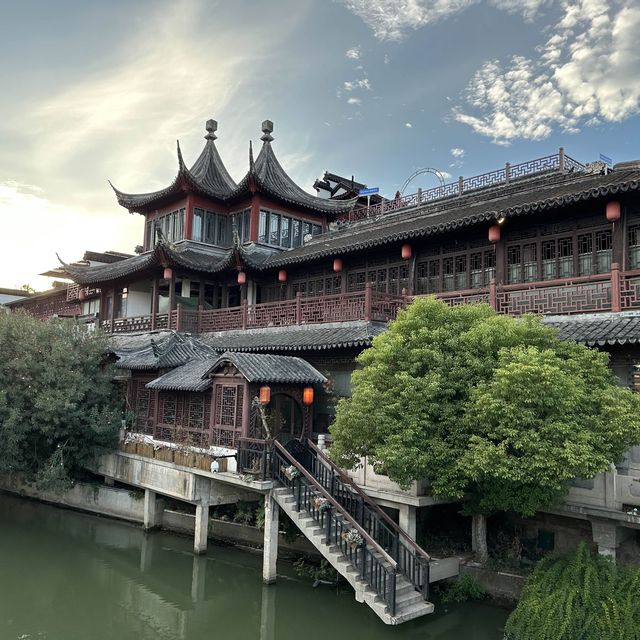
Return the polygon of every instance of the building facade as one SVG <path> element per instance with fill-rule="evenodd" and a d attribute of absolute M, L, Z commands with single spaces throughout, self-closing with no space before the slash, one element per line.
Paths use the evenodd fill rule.
<path fill-rule="evenodd" d="M 223 455 L 236 450 L 240 442 L 266 436 L 257 396 L 265 385 L 271 390 L 268 435 L 284 431 L 295 436 L 326 433 L 337 397 L 349 395 L 354 359 L 414 296 L 433 295 L 452 305 L 481 301 L 510 316 L 539 313 L 565 337 L 610 351 L 612 365 L 622 384 L 632 386 L 640 337 L 640 161 L 620 163 L 611 168 L 600 162 L 582 164 L 559 149 L 558 153 L 412 194 L 366 204 L 356 194 L 364 185 L 328 173 L 314 185 L 322 197 L 314 197 L 295 184 L 277 160 L 273 146 L 273 123 L 263 122 L 262 146 L 255 158 L 250 146 L 248 173 L 236 184 L 226 169 L 215 145 L 217 122 L 209 120 L 203 151 L 189 169 L 178 146 L 178 175 L 165 190 L 133 195 L 114 188 L 118 202 L 128 211 L 145 217 L 141 254 L 104 264 L 62 265 L 77 290 L 95 295 L 100 328 L 111 333 L 134 429 L 158 439 L 176 439 L 187 434 L 198 447 L 214 447 Z M 608 491 L 575 485 L 562 516 L 616 523 L 613 528 L 640 526 L 627 512 L 640 500 L 632 495 L 636 476 L 640 478 L 640 456 L 632 451 L 621 467 L 612 468 Z M 382 505 L 413 511 L 434 502 L 420 483 L 406 493 L 365 465 L 357 478 Z M 307 378 L 267 376 L 269 370 L 292 373 L 287 367 L 309 368 Z M 314 403 L 303 403 L 304 389 L 313 388 Z"/>

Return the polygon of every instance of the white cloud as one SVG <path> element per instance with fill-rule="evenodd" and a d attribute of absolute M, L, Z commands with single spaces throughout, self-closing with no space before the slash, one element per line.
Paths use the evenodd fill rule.
<path fill-rule="evenodd" d="M 350 91 L 358 89 L 372 90 L 370 82 L 368 78 L 364 78 L 357 80 L 344 82 L 344 88 L 346 91 Z"/>
<path fill-rule="evenodd" d="M 451 148 L 450 151 L 451 155 L 455 157 L 456 158 L 463 158 L 465 154 L 465 150 L 461 148 Z"/>
<path fill-rule="evenodd" d="M 446 171 L 439 171 L 443 179 L 448 180 L 452 178 L 452 174 Z"/>
<path fill-rule="evenodd" d="M 75 208 L 48 200 L 37 186 L 7 180 L 0 183 L 0 215 L 3 237 L 11 238 L 11 242 L 3 243 L 3 285 L 11 287 L 28 283 L 39 291 L 49 288 L 51 279 L 35 275 L 59 265 L 54 253 L 58 252 L 63 260 L 71 262 L 82 258 L 83 249 L 132 251 L 133 247 L 142 240 L 142 217 L 127 215 L 123 209 L 118 217 L 118 223 L 114 224 L 110 216 L 94 215 L 89 216 L 82 208 Z M 89 243 L 82 249 L 78 249 L 78 237 Z M 25 220 L 29 225 L 30 233 L 25 232 Z"/>
<path fill-rule="evenodd" d="M 360 105 L 362 101 L 360 98 L 350 97 L 347 101 L 348 104 L 353 105 Z"/>
<path fill-rule="evenodd" d="M 408 122 L 406 124 L 405 122 L 405 127 L 408 128 L 412 128 L 412 124 Z"/>
<path fill-rule="evenodd" d="M 342 0 L 346 8 L 364 21 L 379 40 L 402 40 L 410 32 L 447 18 L 464 10 L 470 6 L 479 3 L 481 0 Z M 533 18 L 541 7 L 552 4 L 555 0 L 489 0 L 489 4 L 501 10 L 520 13 L 527 19 Z"/>
<path fill-rule="evenodd" d="M 635 0 L 612 0 L 607 4 L 591 0 L 563 0 L 563 16 L 544 45 L 539 48 L 539 60 L 516 55 L 505 65 L 497 60 L 486 62 L 476 73 L 466 90 L 467 108 L 458 107 L 453 111 L 457 120 L 472 127 L 478 133 L 490 137 L 498 144 L 507 144 L 518 138 L 538 140 L 548 137 L 556 127 L 571 134 L 584 126 L 593 126 L 601 122 L 618 122 L 640 112 L 640 50 L 637 45 L 637 34 L 640 29 L 640 7 Z"/>
<path fill-rule="evenodd" d="M 360 46 L 354 46 L 346 51 L 345 54 L 346 57 L 353 60 L 356 60 L 360 59 L 361 55 L 361 51 Z"/>
<path fill-rule="evenodd" d="M 386 65 L 390 64 L 390 60 L 391 60 L 389 55 L 385 53 L 384 55 L 383 62 Z"/>

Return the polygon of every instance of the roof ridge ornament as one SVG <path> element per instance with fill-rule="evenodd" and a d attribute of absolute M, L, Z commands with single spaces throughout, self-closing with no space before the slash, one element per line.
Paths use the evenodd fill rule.
<path fill-rule="evenodd" d="M 273 131 L 274 127 L 273 121 L 268 120 L 262 121 L 262 126 L 263 136 L 261 136 L 261 140 L 266 143 L 274 140 L 273 136 L 271 135 Z"/>
<path fill-rule="evenodd" d="M 176 141 L 177 145 L 177 153 L 179 165 L 180 170 L 181 169 L 186 169 L 186 165 L 185 165 L 180 146 L 179 140 Z"/>
<path fill-rule="evenodd" d="M 208 133 L 203 137 L 208 140 L 215 141 L 217 137 L 214 132 L 217 131 L 218 126 L 218 122 L 214 119 L 210 119 L 206 121 L 205 127 Z"/>

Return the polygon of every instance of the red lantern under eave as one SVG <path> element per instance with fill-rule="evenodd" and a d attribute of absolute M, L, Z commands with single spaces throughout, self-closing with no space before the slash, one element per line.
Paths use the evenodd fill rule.
<path fill-rule="evenodd" d="M 79 292 L 78 297 L 80 301 L 84 301 L 86 297 L 86 292 L 84 288 L 83 288 L 79 290 Z"/>
<path fill-rule="evenodd" d="M 606 209 L 606 219 L 611 222 L 614 222 L 619 220 L 621 216 L 621 206 L 619 202 L 615 201 L 607 202 Z"/>
<path fill-rule="evenodd" d="M 270 401 L 271 390 L 269 386 L 262 386 L 259 390 L 259 400 L 262 405 L 268 405 Z"/>
<path fill-rule="evenodd" d="M 333 262 L 333 271 L 336 272 L 341 272 L 343 268 L 343 264 L 342 259 L 338 258 L 335 258 Z"/>
<path fill-rule="evenodd" d="M 303 390 L 303 404 L 307 405 L 307 406 L 312 404 L 314 400 L 314 391 L 313 387 L 305 387 Z"/>
<path fill-rule="evenodd" d="M 410 259 L 412 255 L 412 249 L 411 245 L 407 244 L 406 244 L 402 246 L 401 251 L 401 255 L 403 259 Z"/>
<path fill-rule="evenodd" d="M 286 270 L 280 270 L 278 274 L 278 280 L 283 283 L 287 281 L 287 274 Z"/>
<path fill-rule="evenodd" d="M 501 231 L 499 225 L 496 224 L 489 227 L 488 236 L 489 241 L 493 243 L 500 241 Z"/>
<path fill-rule="evenodd" d="M 163 277 L 164 279 L 169 280 L 172 278 L 172 269 L 169 267 L 165 267 L 163 273 Z"/>
<path fill-rule="evenodd" d="M 238 284 L 245 284 L 246 282 L 246 273 L 243 271 L 239 271 L 237 276 L 237 280 Z"/>

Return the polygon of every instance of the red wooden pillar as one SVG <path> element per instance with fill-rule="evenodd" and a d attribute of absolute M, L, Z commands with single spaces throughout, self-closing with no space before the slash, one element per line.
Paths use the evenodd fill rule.
<path fill-rule="evenodd" d="M 184 239 L 192 240 L 193 213 L 193 197 L 191 193 L 187 194 L 185 212 L 185 220 L 183 234 Z"/>
<path fill-rule="evenodd" d="M 489 288 L 489 303 L 492 309 L 498 311 L 497 304 L 497 289 L 496 282 L 495 278 L 490 281 Z"/>
<path fill-rule="evenodd" d="M 248 306 L 246 298 L 241 302 L 241 317 L 242 327 L 241 327 L 243 330 L 247 328 L 248 320 Z"/>
<path fill-rule="evenodd" d="M 156 320 L 158 308 L 159 287 L 158 278 L 154 275 L 152 286 L 151 314 L 151 329 L 155 331 L 156 325 Z"/>
<path fill-rule="evenodd" d="M 298 325 L 302 324 L 302 295 L 300 291 L 296 291 L 296 324 Z"/>
<path fill-rule="evenodd" d="M 177 331 L 181 331 L 183 327 L 182 328 L 183 322 L 183 316 L 182 312 L 183 308 L 181 303 L 180 302 L 177 306 L 176 315 L 176 327 L 175 327 Z"/>
<path fill-rule="evenodd" d="M 372 301 L 372 287 L 370 282 L 367 282 L 365 285 L 364 313 L 364 321 L 371 321 Z"/>
<path fill-rule="evenodd" d="M 169 280 L 169 292 L 168 311 L 167 328 L 176 328 L 171 325 L 172 318 L 172 313 L 174 308 L 175 302 L 175 273 L 174 269 L 171 269 L 171 276 Z"/>
<path fill-rule="evenodd" d="M 612 263 L 611 268 L 611 308 L 613 312 L 619 312 L 621 309 L 621 299 L 620 276 L 620 268 L 618 263 Z"/>

